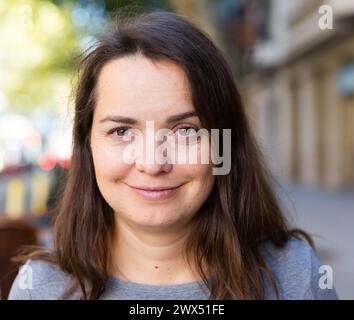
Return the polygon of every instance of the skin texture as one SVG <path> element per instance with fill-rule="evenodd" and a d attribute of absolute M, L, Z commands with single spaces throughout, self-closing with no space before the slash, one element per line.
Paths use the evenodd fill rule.
<path fill-rule="evenodd" d="M 171 283 L 186 283 L 199 278 L 182 256 L 182 249 L 189 231 L 188 224 L 205 201 L 212 190 L 215 180 L 211 170 L 211 164 L 166 163 L 160 164 L 156 162 L 148 163 L 144 153 L 135 152 L 133 163 L 126 163 L 122 155 L 128 143 L 121 137 L 137 130 L 146 135 L 146 120 L 152 120 L 156 131 L 162 128 L 171 129 L 178 142 L 180 135 L 191 134 L 202 127 L 197 115 L 173 122 L 166 122 L 170 116 L 194 111 L 186 75 L 178 65 L 167 60 L 152 61 L 141 55 L 134 55 L 113 60 L 107 63 L 101 71 L 96 88 L 96 103 L 90 139 L 96 178 L 101 194 L 115 212 L 116 230 L 112 243 L 112 272 L 114 276 L 134 282 L 158 284 Z M 133 187 L 178 187 L 170 197 L 163 199 L 148 199 L 139 194 Z M 131 124 L 106 120 L 113 116 L 129 117 L 135 119 L 137 123 Z M 129 128 L 114 131 L 118 127 Z"/>

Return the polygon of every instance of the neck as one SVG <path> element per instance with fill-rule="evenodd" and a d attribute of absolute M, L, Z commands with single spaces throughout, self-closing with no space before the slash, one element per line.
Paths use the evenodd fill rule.
<path fill-rule="evenodd" d="M 138 228 L 125 222 L 121 219 L 117 219 L 115 234 L 112 240 L 111 249 L 111 271 L 114 277 L 119 278 L 126 281 L 149 284 L 173 284 L 186 283 L 201 280 L 194 268 L 189 265 L 184 254 L 184 249 L 189 232 L 187 227 L 173 230 L 166 231 Z"/>

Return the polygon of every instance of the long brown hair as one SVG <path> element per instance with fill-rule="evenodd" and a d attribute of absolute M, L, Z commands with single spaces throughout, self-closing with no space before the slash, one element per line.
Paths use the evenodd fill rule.
<path fill-rule="evenodd" d="M 96 182 L 89 138 L 95 106 L 95 90 L 100 71 L 107 62 L 120 57 L 139 53 L 152 60 L 168 59 L 182 67 L 188 78 L 194 107 L 204 127 L 208 129 L 231 129 L 231 170 L 229 174 L 216 176 L 215 185 L 210 195 L 194 218 L 193 228 L 186 245 L 201 276 L 210 290 L 210 299 L 264 299 L 264 276 L 270 280 L 278 293 L 276 283 L 261 254 L 261 246 L 268 241 L 279 247 L 283 247 L 292 235 L 299 236 L 303 232 L 289 229 L 273 189 L 272 181 L 249 127 L 239 93 L 227 64 L 221 53 L 204 33 L 181 17 L 169 12 L 154 12 L 145 14 L 118 26 L 85 55 L 80 65 L 80 73 L 75 98 L 75 115 L 73 133 L 73 151 L 68 178 L 58 209 L 54 226 L 54 250 L 49 254 L 43 251 L 32 252 L 26 258 L 36 258 L 54 262 L 65 272 L 72 275 L 75 281 L 68 294 L 80 285 L 84 299 L 98 299 L 104 291 L 109 276 L 110 240 L 115 228 L 114 213 L 100 193 Z M 205 266 L 212 278 L 207 277 Z"/>

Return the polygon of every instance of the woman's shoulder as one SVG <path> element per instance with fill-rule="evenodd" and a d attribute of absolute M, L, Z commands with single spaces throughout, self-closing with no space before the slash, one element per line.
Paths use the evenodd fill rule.
<path fill-rule="evenodd" d="M 269 265 L 271 267 L 277 267 L 286 265 L 291 266 L 302 264 L 307 267 L 309 267 L 309 263 L 315 253 L 314 249 L 308 243 L 304 241 L 294 237 L 290 237 L 288 241 L 284 245 L 280 247 L 276 246 L 273 242 L 269 241 L 265 243 L 262 247 L 262 252 L 263 256 Z"/>
<path fill-rule="evenodd" d="M 61 270 L 56 264 L 42 260 L 36 260 L 28 260 L 20 269 L 11 288 L 8 300 L 45 300 L 60 299 L 67 289 L 71 286 L 72 278 Z"/>
<path fill-rule="evenodd" d="M 291 237 L 283 247 L 278 247 L 268 241 L 262 248 L 262 254 L 278 286 L 281 299 L 337 299 L 337 295 L 334 287 L 329 285 L 334 282 L 331 272 L 326 273 L 330 266 L 323 268 L 319 258 L 313 247 L 303 240 Z M 276 298 L 269 283 L 266 287 L 266 292 L 269 298 Z"/>

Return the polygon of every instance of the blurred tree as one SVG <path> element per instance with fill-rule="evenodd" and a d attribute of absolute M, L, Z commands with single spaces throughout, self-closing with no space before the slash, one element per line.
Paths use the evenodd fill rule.
<path fill-rule="evenodd" d="M 180 14 L 184 16 L 194 23 L 206 32 L 222 50 L 222 47 L 218 30 L 216 24 L 216 18 L 215 13 L 212 9 L 210 4 L 210 0 L 170 0 L 172 6 L 175 11 Z"/>
<path fill-rule="evenodd" d="M 170 10 L 168 0 L 152 0 L 148 1 L 126 0 L 20 0 L 0 1 L 0 92 L 6 96 L 10 110 L 23 113 L 30 113 L 35 110 L 43 112 L 55 111 L 60 107 L 67 107 L 67 98 L 70 93 L 70 82 L 74 60 L 74 55 L 87 47 L 95 38 L 106 30 L 112 18 L 121 13 L 132 15 L 161 8 Z"/>
<path fill-rule="evenodd" d="M 70 11 L 64 8 L 60 8 L 48 1 L 20 0 L 1 2 L 0 9 L 0 40 L 2 45 L 0 57 L 0 90 L 8 97 L 10 110 L 25 112 L 38 108 L 44 111 L 52 109 L 67 92 L 71 65 L 71 55 L 78 41 L 77 36 L 72 27 Z"/>

